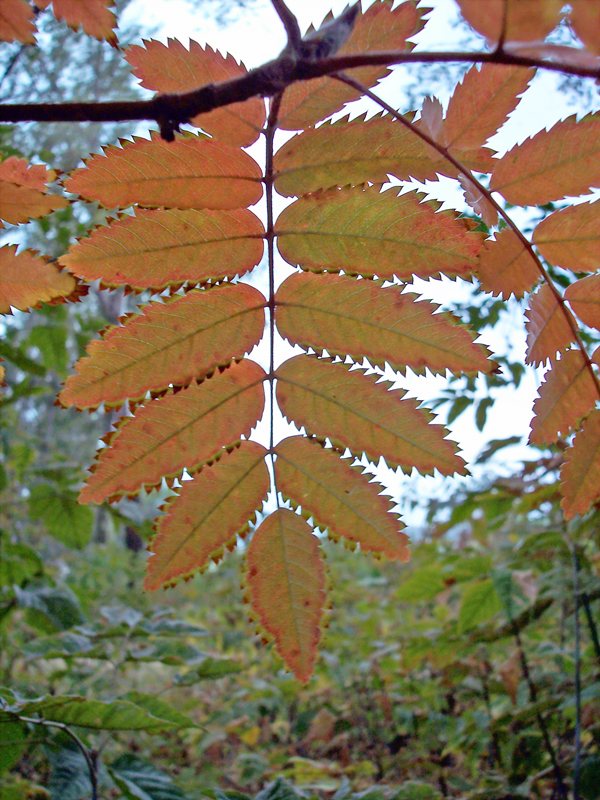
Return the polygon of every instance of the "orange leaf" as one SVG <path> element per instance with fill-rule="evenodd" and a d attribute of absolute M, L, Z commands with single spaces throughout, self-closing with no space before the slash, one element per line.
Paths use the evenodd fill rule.
<path fill-rule="evenodd" d="M 325 570 L 318 542 L 310 527 L 301 517 L 286 509 L 278 509 L 266 519 L 255 532 L 248 547 L 247 562 L 248 586 L 251 604 L 262 626 L 274 637 L 276 649 L 288 668 L 292 670 L 299 681 L 306 682 L 311 676 L 317 656 L 317 649 L 321 633 L 320 626 L 325 600 Z"/>
<path fill-rule="evenodd" d="M 79 241 L 59 261 L 71 271 L 88 281 L 100 280 L 106 286 L 128 286 L 138 290 L 151 289 L 158 290 L 183 283 L 194 284 L 244 274 L 256 266 L 262 257 L 264 228 L 260 220 L 247 209 L 211 210 L 185 210 L 137 210 L 135 217 L 126 216 L 108 226 L 99 227 L 86 238 Z"/>
<path fill-rule="evenodd" d="M 113 47 L 116 43 L 116 37 L 112 29 L 116 27 L 116 16 L 109 8 L 114 5 L 113 0 L 66 0 L 52 0 L 53 11 L 56 18 L 63 21 L 74 30 L 81 28 L 89 35 L 99 40 L 107 40 Z M 51 0 L 36 0 L 36 5 L 41 8 L 47 8 Z"/>
<path fill-rule="evenodd" d="M 390 279 L 394 276 L 409 280 L 413 274 L 426 278 L 442 272 L 451 275 L 467 275 L 475 269 L 482 238 L 472 230 L 474 225 L 471 221 L 459 218 L 451 212 L 436 212 L 433 204 L 420 202 L 413 193 L 397 196 L 397 187 L 381 193 L 377 187 L 355 188 L 320 192 L 300 199 L 282 211 L 276 223 L 279 250 L 286 261 L 312 271 L 331 270 Z"/>
<path fill-rule="evenodd" d="M 400 371 L 407 366 L 419 372 L 426 367 L 437 373 L 448 369 L 458 372 L 491 371 L 496 365 L 486 357 L 490 354 L 483 346 L 474 344 L 472 334 L 449 314 L 434 313 L 440 306 L 426 302 L 415 302 L 414 294 L 402 294 L 403 287 L 395 285 L 384 288 L 375 282 L 334 275 L 317 275 L 303 273 L 293 275 L 284 282 L 276 294 L 276 322 L 280 333 L 292 343 L 342 356 L 349 355 L 357 361 L 365 357 L 382 368 L 387 364 Z"/>
<path fill-rule="evenodd" d="M 569 318 L 575 323 L 564 303 L 560 304 L 548 284 L 544 283 L 539 290 L 530 298 L 530 306 L 526 313 L 527 345 L 526 363 L 538 366 L 549 358 L 553 359 L 558 351 L 564 350 L 574 339 L 574 330 L 569 323 Z"/>
<path fill-rule="evenodd" d="M 570 0 L 571 11 L 569 18 L 574 31 L 587 49 L 596 53 L 600 53 L 600 5 L 589 0 Z"/>
<path fill-rule="evenodd" d="M 579 280 L 569 286 L 565 293 L 565 297 L 569 302 L 575 313 L 581 320 L 585 324 L 596 329 L 600 329 L 600 273 L 596 273 Z"/>
<path fill-rule="evenodd" d="M 450 100 L 438 141 L 449 149 L 457 159 L 471 169 L 482 172 L 491 172 L 496 160 L 491 159 L 491 151 L 482 149 L 482 145 L 496 132 L 516 106 L 520 97 L 527 87 L 534 74 L 534 70 L 520 67 L 507 67 L 506 65 L 484 64 L 480 70 L 473 66 L 466 74 L 462 82 L 457 85 Z"/>
<path fill-rule="evenodd" d="M 587 192 L 590 187 L 600 185 L 600 112 L 576 121 L 574 116 L 558 123 L 548 131 L 542 131 L 511 150 L 496 162 L 491 181 L 491 189 L 502 193 L 509 202 L 519 205 L 533 205 L 542 204 L 559 199 L 567 195 L 577 195 Z"/>
<path fill-rule="evenodd" d="M 408 38 L 415 35 L 423 27 L 422 14 L 416 7 L 414 0 L 409 0 L 392 11 L 390 2 L 382 0 L 371 5 L 367 11 L 358 17 L 350 36 L 337 55 L 359 54 L 371 51 L 412 49 L 413 45 L 407 42 Z M 296 83 L 286 89 L 279 114 L 279 126 L 286 130 L 300 130 L 321 120 L 338 110 L 346 103 L 360 97 L 360 92 L 327 77 Z M 355 80 L 371 88 L 391 71 L 388 66 L 372 66 L 352 70 L 350 74 Z"/>
<path fill-rule="evenodd" d="M 176 579 L 189 576 L 196 570 L 203 571 L 210 562 L 221 559 L 225 547 L 234 546 L 237 535 L 248 529 L 248 522 L 267 495 L 270 479 L 264 459 L 266 449 L 253 441 L 243 441 L 240 446 L 211 466 L 206 466 L 189 481 L 183 481 L 179 494 L 169 500 L 166 509 L 167 513 L 159 518 L 155 536 L 150 544 L 151 555 L 148 562 L 144 589 L 155 590 L 164 585 L 173 585 Z"/>
<path fill-rule="evenodd" d="M 564 4 L 562 0 L 484 0 L 457 0 L 462 14 L 472 27 L 492 42 L 498 41 L 506 21 L 505 40 L 542 40 L 560 23 L 560 13 Z"/>
<path fill-rule="evenodd" d="M 76 290 L 76 280 L 67 273 L 61 271 L 47 260 L 29 251 L 16 254 L 16 245 L 0 247 L 0 313 L 10 312 L 10 306 L 23 311 L 35 307 L 44 302 L 60 301 L 69 298 Z"/>
<path fill-rule="evenodd" d="M 496 225 L 498 221 L 498 213 L 495 207 L 488 198 L 473 181 L 469 176 L 472 173 L 467 174 L 459 173 L 458 178 L 459 183 L 464 193 L 465 200 L 470 207 L 480 216 L 488 227 Z"/>
<path fill-rule="evenodd" d="M 66 198 L 55 195 L 49 195 L 27 186 L 21 186 L 0 180 L 0 219 L 13 224 L 22 223 L 45 215 L 51 212 L 65 207 L 69 204 Z"/>
<path fill-rule="evenodd" d="M 600 265 L 600 201 L 592 203 L 583 203 L 557 211 L 545 218 L 534 230 L 533 241 L 546 259 L 555 265 L 579 271 L 595 271 Z"/>
<path fill-rule="evenodd" d="M 155 392 L 173 386 L 187 386 L 195 379 L 201 379 L 218 366 L 224 366 L 251 349 L 261 339 L 264 328 L 264 311 L 265 299 L 261 293 L 248 285 L 238 284 L 202 291 L 196 291 L 169 301 L 146 306 L 142 314 L 127 317 L 124 326 L 108 328 L 102 340 L 90 341 L 87 357 L 80 359 L 76 366 L 76 374 L 69 377 L 58 399 L 66 406 L 73 405 L 80 409 L 98 407 L 103 401 L 106 407 L 119 406 L 126 399 L 140 400 L 148 390 Z"/>
<path fill-rule="evenodd" d="M 176 39 L 168 39 L 166 45 L 158 41 L 144 41 L 144 46 L 133 46 L 127 50 L 125 56 L 144 87 L 161 93 L 180 93 L 193 90 L 207 84 L 222 82 L 248 74 L 246 68 L 228 54 L 224 56 L 209 46 L 203 47 L 197 42 L 190 40 L 189 49 Z M 217 138 L 222 139 L 235 146 L 247 146 L 256 141 L 265 122 L 265 103 L 261 98 L 255 97 L 241 103 L 237 103 L 194 117 L 191 122 Z"/>
<path fill-rule="evenodd" d="M 600 500 L 600 409 L 592 411 L 583 424 L 582 428 L 576 435 L 572 445 L 565 453 L 565 459 L 561 471 L 561 487 L 563 498 L 561 505 L 565 516 L 567 520 L 577 515 L 586 513 L 592 505 Z"/>
<path fill-rule="evenodd" d="M 313 441 L 295 435 L 279 443 L 276 448 L 277 461 L 275 467 L 277 488 L 287 497 L 302 507 L 303 511 L 311 515 L 316 525 L 328 529 L 329 537 L 337 540 L 340 536 L 360 545 L 362 551 L 380 553 L 391 559 L 396 559 L 404 562 L 409 560 L 408 537 L 400 531 L 403 526 L 391 511 L 393 503 L 380 493 L 382 486 L 370 481 L 370 477 L 357 468 L 351 467 L 347 460 L 343 460 L 332 450 L 326 450 Z"/>
<path fill-rule="evenodd" d="M 378 377 L 350 370 L 346 365 L 301 355 L 287 361 L 276 371 L 278 403 L 286 417 L 305 427 L 308 433 L 329 438 L 336 448 L 349 448 L 358 457 L 364 452 L 372 460 L 378 460 L 381 455 L 390 466 L 409 470 L 414 467 L 427 474 L 437 469 L 444 474 L 464 473 L 464 461 L 455 454 L 454 444 L 443 437 L 447 432 L 442 426 L 430 424 L 431 415 L 418 407 L 418 401 L 403 398 L 405 391 L 389 391 L 387 382 L 376 383 Z"/>
<path fill-rule="evenodd" d="M 518 298 L 530 291 L 540 275 L 539 266 L 535 260 L 512 229 L 507 228 L 495 234 L 495 239 L 486 240 L 481 251 L 478 270 L 478 274 L 483 290 L 491 292 L 495 295 L 499 295 L 506 300 L 513 294 Z"/>
<path fill-rule="evenodd" d="M 115 499 L 123 495 L 132 495 L 143 486 L 148 488 L 159 485 L 162 478 L 179 475 L 184 468 L 191 472 L 223 454 L 223 448 L 235 444 L 242 436 L 247 435 L 262 413 L 264 405 L 263 381 L 265 377 L 264 370 L 254 362 L 247 359 L 208 380 L 150 402 L 137 410 L 135 416 L 122 419 L 118 429 L 108 440 L 108 446 L 100 450 L 91 475 L 80 496 L 81 503 L 99 503 L 106 499 Z"/>
<path fill-rule="evenodd" d="M 377 116 L 367 120 L 362 117 L 351 121 L 344 119 L 309 129 L 293 137 L 280 148 L 274 159 L 276 191 L 286 196 L 299 195 L 336 186 L 358 185 L 367 182 L 384 183 L 390 174 L 401 179 L 415 178 L 419 180 L 434 179 L 437 172 L 447 173 L 450 165 L 437 151 L 404 126 L 389 117 Z"/>
<path fill-rule="evenodd" d="M 41 191 L 45 190 L 46 184 L 55 180 L 56 174 L 54 170 L 48 170 L 46 166 L 42 164 L 31 164 L 25 159 L 19 158 L 15 156 L 11 156 L 0 163 L 0 180 L 9 182 L 20 186 L 24 186 Z"/>
<path fill-rule="evenodd" d="M 34 37 L 35 29 L 33 22 L 34 18 L 33 10 L 27 0 L 2 0 L 0 7 L 0 41 L 19 41 L 26 44 L 31 44 L 35 41 Z"/>
<path fill-rule="evenodd" d="M 76 169 L 65 185 L 68 191 L 81 195 L 89 200 L 96 200 L 106 207 L 125 207 L 135 203 L 148 207 L 231 209 L 245 207 L 257 202 L 262 197 L 261 172 L 259 165 L 243 151 L 216 141 L 189 135 L 168 143 L 156 137 L 151 141 L 137 137 L 131 142 L 126 140 L 121 147 L 109 146 L 103 155 L 94 155 L 84 168 Z"/>
<path fill-rule="evenodd" d="M 531 444 L 548 445 L 556 442 L 561 436 L 566 436 L 593 407 L 598 397 L 596 385 L 581 351 L 573 349 L 564 353 L 559 361 L 555 362 L 546 374 L 533 408 L 534 413 L 529 440 Z"/>

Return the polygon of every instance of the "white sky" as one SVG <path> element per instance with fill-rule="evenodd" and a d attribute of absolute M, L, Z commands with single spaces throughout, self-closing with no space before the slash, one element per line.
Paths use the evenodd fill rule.
<path fill-rule="evenodd" d="M 218 25 L 214 18 L 214 8 L 209 0 L 195 8 L 193 0 L 134 0 L 126 15 L 158 30 L 155 37 L 164 40 L 170 36 L 187 43 L 189 37 L 231 53 L 251 68 L 277 56 L 285 44 L 283 27 L 268 0 L 258 0 L 247 9 L 232 10 L 226 25 Z M 533 400 L 536 394 L 537 378 L 529 369 L 519 390 L 505 392 L 505 398 L 489 411 L 485 437 L 476 431 L 472 410 L 467 411 L 451 425 L 452 437 L 459 442 L 463 456 L 471 463 L 487 440 L 519 435 L 527 438 Z M 557 76 L 547 72 L 537 76 L 524 101 L 492 143 L 499 149 L 505 149 L 575 111 L 557 90 Z M 419 48 L 436 50 L 465 48 L 452 24 L 459 16 L 454 0 L 426 0 L 420 4 L 433 8 L 426 30 L 416 38 Z M 439 494 L 441 484 L 437 478 L 406 477 L 381 467 L 377 474 L 386 484 L 395 497 L 405 496 L 407 491 L 433 496 Z M 288 6 L 297 16 L 303 30 L 311 23 L 318 23 L 330 9 L 337 13 L 347 6 L 346 0 L 288 0 Z M 493 350 L 505 351 L 507 330 L 513 347 L 513 360 L 524 357 L 524 332 L 522 319 L 517 312 L 511 322 L 511 328 L 493 332 L 482 340 Z M 407 378 L 395 384 L 408 389 L 410 394 L 425 400 L 437 397 L 444 384 L 444 378 Z M 383 84 L 380 93 L 393 105 L 400 106 L 408 67 L 399 67 Z M 438 302 L 461 294 L 460 284 L 444 280 L 427 286 L 421 281 L 419 289 Z M 524 447 L 503 451 L 499 463 L 510 473 L 509 455 L 516 460 L 527 456 Z M 443 200 L 448 197 L 448 188 L 428 185 L 431 195 Z M 477 48 L 483 45 L 483 40 L 474 34 L 472 47 Z M 404 514 L 408 521 L 418 525 L 419 515 Z M 256 438 L 265 440 L 264 426 Z M 289 351 L 280 350 L 280 358 L 288 357 Z M 281 438 L 287 434 L 282 429 Z"/>

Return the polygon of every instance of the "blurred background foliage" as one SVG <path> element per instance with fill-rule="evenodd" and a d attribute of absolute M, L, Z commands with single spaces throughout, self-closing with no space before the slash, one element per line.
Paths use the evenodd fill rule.
<path fill-rule="evenodd" d="M 480 457 L 476 478 L 426 503 L 423 530 L 416 536 L 411 565 L 384 564 L 326 543 L 334 601 L 315 678 L 302 688 L 252 633 L 239 586 L 239 555 L 231 554 L 219 568 L 162 596 L 141 591 L 149 523 L 161 494 L 94 510 L 76 503 L 83 465 L 90 462 L 98 438 L 111 423 L 104 415 L 58 411 L 53 400 L 70 366 L 96 332 L 136 306 L 130 297 L 91 288 L 84 304 L 46 308 L 4 319 L 0 349 L 9 377 L 0 399 L 0 799 L 78 800 L 93 797 L 145 800 L 332 798 L 336 800 L 431 800 L 442 797 L 489 798 L 567 797 L 600 798 L 600 647 L 597 621 L 600 596 L 600 515 L 597 511 L 564 527 L 557 488 L 560 451 L 538 451 L 499 479 L 494 465 L 519 437 L 490 441 Z M 134 97 L 138 90 L 112 49 L 68 30 L 44 15 L 40 48 L 3 47 L 0 57 L 0 98 L 16 100 Z M 67 170 L 103 143 L 131 131 L 117 126 L 28 126 L 0 128 L 0 156 L 17 154 Z M 521 365 L 508 354 L 501 358 L 506 376 L 450 380 L 435 405 L 451 421 L 470 408 L 480 429 L 505 382 L 519 383 Z M 79 203 L 18 229 L 19 242 L 55 257 L 104 216 L 94 204 Z M 480 294 L 478 304 L 465 300 L 451 307 L 476 328 L 497 327 L 507 308 L 497 300 Z M 455 77 L 436 68 L 432 81 L 453 83 Z M 125 43 L 140 33 L 133 29 L 121 32 Z M 406 495 L 405 506 L 421 501 Z M 568 283 L 573 275 L 553 276 Z"/>

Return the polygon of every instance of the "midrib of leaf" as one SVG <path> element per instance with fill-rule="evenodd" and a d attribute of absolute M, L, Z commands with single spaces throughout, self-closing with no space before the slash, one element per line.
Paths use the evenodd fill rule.
<path fill-rule="evenodd" d="M 126 465 L 129 470 L 133 466 L 146 458 L 171 439 L 197 423 L 199 418 L 195 417 L 191 422 L 173 431 L 167 436 L 160 439 L 153 439 L 154 445 L 147 450 Z M 203 412 L 202 416 L 204 417 L 216 410 L 223 405 L 236 398 L 245 392 L 264 382 L 264 378 L 261 379 L 245 386 L 230 395 L 220 402 L 210 407 Z M 109 475 L 105 480 L 98 484 L 98 489 L 113 480 L 113 476 Z M 177 475 L 181 470 L 177 470 Z M 134 419 L 134 417 L 130 417 L 129 419 Z"/>
<path fill-rule="evenodd" d="M 176 340 L 154 350 L 146 356 L 139 358 L 113 371 L 107 376 L 104 372 L 101 377 L 97 379 L 87 381 L 88 385 L 92 386 L 102 382 L 130 369 L 135 369 L 140 364 L 155 357 L 155 356 L 179 345 L 183 342 L 194 337 L 199 334 L 227 323 L 231 320 L 244 315 L 244 314 L 253 312 L 260 308 L 265 308 L 267 303 L 263 303 L 251 308 L 247 308 L 228 316 L 202 328 L 198 328 L 193 332 Z M 147 341 L 136 336 L 130 336 L 130 341 L 137 341 L 148 345 Z M 102 371 L 102 367 L 89 363 L 88 368 L 93 368 Z M 153 324 L 153 327 L 158 328 L 159 335 L 165 326 L 161 325 Z M 167 309 L 169 304 L 164 304 Z"/>
<path fill-rule="evenodd" d="M 348 315 L 336 310 L 331 307 L 326 310 L 309 306 L 299 303 L 281 302 L 277 301 L 276 305 L 284 307 L 299 308 L 315 313 L 325 315 L 337 317 L 356 323 L 359 326 L 364 326 L 373 328 L 377 332 L 385 331 L 397 336 L 409 339 L 417 344 L 423 344 L 424 342 L 429 346 L 434 347 L 440 351 L 446 353 L 456 353 L 455 349 L 444 347 L 439 338 L 434 342 L 429 343 L 422 339 L 420 339 L 408 332 L 400 332 L 391 328 L 371 322 L 367 319 L 359 319 L 355 316 Z M 426 325 L 420 326 L 413 326 L 412 331 L 418 331 Z M 330 348 L 324 346 L 329 352 Z M 371 360 L 367 354 L 367 360 Z"/>
<path fill-rule="evenodd" d="M 401 435 L 397 432 L 381 424 L 377 416 L 374 420 L 370 417 L 346 405 L 338 400 L 320 392 L 313 388 L 289 379 L 278 377 L 277 379 L 283 382 L 301 388 L 304 392 L 309 392 L 342 409 L 346 415 L 358 417 L 372 425 L 385 431 L 390 434 L 395 438 L 399 439 L 429 455 L 434 457 L 434 462 L 438 455 L 424 446 L 420 441 L 414 442 Z M 358 371 L 358 374 L 365 374 Z M 340 384 L 343 389 L 343 383 Z"/>
<path fill-rule="evenodd" d="M 200 245 L 216 243 L 225 243 L 238 240 L 255 239 L 262 239 L 265 237 L 261 234 L 249 234 L 243 235 L 229 236 L 225 238 L 203 239 L 183 245 L 177 245 L 178 249 L 185 250 L 196 247 Z M 152 253 L 156 253 L 173 249 L 173 245 L 170 244 L 159 247 L 145 247 L 135 251 L 136 254 Z M 127 256 L 132 255 L 126 249 L 123 243 L 112 238 L 106 237 L 108 241 L 123 248 L 123 255 Z M 102 260 L 107 257 L 106 255 L 97 244 L 93 245 L 104 254 L 96 258 Z M 143 241 L 141 235 L 137 232 L 133 232 L 133 235 Z M 167 228 L 163 225 L 166 231 L 169 232 Z M 191 222 L 190 227 L 194 227 Z M 88 261 L 94 260 L 87 258 Z"/>

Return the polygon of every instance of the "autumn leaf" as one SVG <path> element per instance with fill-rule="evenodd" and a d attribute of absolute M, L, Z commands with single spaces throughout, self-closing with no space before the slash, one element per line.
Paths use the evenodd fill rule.
<path fill-rule="evenodd" d="M 576 515 L 586 513 L 592 505 L 600 500 L 600 410 L 596 409 L 592 411 L 583 424 L 581 430 L 577 433 L 571 447 L 565 452 L 565 459 L 561 471 L 561 488 L 563 495 L 561 505 L 566 519 L 571 519 Z"/>
<path fill-rule="evenodd" d="M 71 275 L 60 270 L 46 259 L 30 251 L 18 253 L 15 245 L 0 247 L 0 313 L 10 312 L 11 307 L 24 311 L 36 307 L 42 303 L 62 302 L 74 294 L 77 289 L 76 281 Z"/>
<path fill-rule="evenodd" d="M 471 222 L 448 212 L 436 212 L 434 205 L 422 202 L 412 193 L 398 196 L 395 188 L 380 193 L 377 187 L 357 188 L 323 192 L 301 198 L 284 210 L 276 221 L 279 253 L 290 263 L 312 271 L 330 270 L 389 279 L 394 278 L 409 279 L 414 275 L 427 278 L 442 272 L 451 275 L 466 275 L 475 270 L 482 239 L 479 234 L 473 232 Z"/>
<path fill-rule="evenodd" d="M 600 114 L 591 114 L 578 121 L 573 116 L 559 123 L 548 131 L 542 131 L 523 143 L 514 147 L 497 162 L 492 174 L 491 189 L 502 193 L 509 202 L 520 205 L 530 205 L 541 204 L 557 200 L 567 195 L 577 195 L 587 192 L 589 188 L 600 184 Z"/>
<path fill-rule="evenodd" d="M 262 258 L 264 229 L 260 220 L 251 212 L 245 209 L 221 210 L 144 210 L 138 209 L 135 216 L 127 215 L 109 225 L 96 228 L 90 235 L 74 245 L 60 261 L 68 270 L 89 282 L 99 280 L 106 286 L 127 286 L 140 291 L 147 289 L 159 290 L 184 283 L 195 284 L 242 275 L 255 267 Z"/>
<path fill-rule="evenodd" d="M 342 460 L 334 451 L 322 448 L 317 442 L 296 436 L 288 438 L 276 445 L 276 483 L 279 490 L 305 513 L 310 515 L 316 525 L 328 531 L 329 538 L 336 540 L 342 537 L 352 543 L 359 544 L 362 551 L 382 554 L 388 558 L 407 562 L 409 556 L 407 536 L 399 531 L 403 526 L 391 512 L 392 502 L 380 492 L 382 488 L 360 469 L 350 466 L 349 460 Z"/>
<path fill-rule="evenodd" d="M 539 265 L 521 240 L 512 229 L 506 228 L 495 235 L 495 238 L 486 240 L 480 254 L 479 263 L 477 272 L 483 289 L 501 297 L 506 300 L 512 295 L 519 298 L 531 290 L 540 276 Z"/>
<path fill-rule="evenodd" d="M 533 240 L 542 255 L 554 265 L 579 271 L 595 271 L 600 265 L 600 202 L 585 203 L 559 210 L 548 216 L 538 224 L 534 231 Z"/>
<path fill-rule="evenodd" d="M 531 297 L 529 308 L 526 313 L 527 346 L 526 363 L 538 366 L 550 358 L 554 358 L 558 352 L 565 349 L 574 339 L 576 324 L 564 303 L 560 302 L 548 284 L 544 283 L 539 290 Z"/>
<path fill-rule="evenodd" d="M 33 23 L 34 16 L 32 6 L 25 0 L 2 0 L 0 7 L 0 41 L 19 41 L 25 44 L 30 44 L 34 42 L 35 27 Z"/>
<path fill-rule="evenodd" d="M 300 681 L 306 682 L 312 674 L 321 633 L 320 627 L 325 600 L 325 570 L 318 542 L 310 527 L 301 517 L 286 509 L 279 509 L 263 521 L 252 537 L 247 553 L 247 580 L 251 605 L 264 629 L 274 637 L 276 648 L 286 664 Z"/>
<path fill-rule="evenodd" d="M 107 208 L 126 207 L 134 203 L 145 207 L 234 209 L 242 208 L 257 202 L 262 195 L 261 172 L 257 163 L 242 150 L 216 141 L 189 135 L 168 143 L 155 137 L 151 140 L 136 137 L 131 141 L 124 141 L 122 147 L 111 146 L 105 149 L 104 155 L 94 155 L 84 168 L 76 169 L 65 185 L 67 190 L 91 200 L 96 200 Z"/>
<path fill-rule="evenodd" d="M 113 30 L 116 26 L 116 18 L 111 8 L 114 4 L 113 0 L 76 0 L 36 0 L 36 5 L 40 8 L 47 8 L 51 1 L 53 12 L 57 19 L 64 21 L 68 26 L 75 30 L 81 28 L 89 35 L 100 40 L 107 40 L 111 45 L 116 46 L 116 37 Z"/>
<path fill-rule="evenodd" d="M 460 372 L 491 371 L 494 367 L 485 348 L 475 344 L 468 330 L 449 314 L 437 313 L 439 306 L 424 302 L 416 302 L 414 295 L 403 293 L 403 286 L 381 287 L 377 282 L 332 275 L 295 274 L 286 280 L 276 294 L 276 321 L 279 332 L 292 343 L 318 350 L 326 349 L 331 355 L 351 355 L 356 361 L 366 356 L 373 364 L 383 368 L 388 364 L 398 371 L 410 366 L 416 372 L 427 368 L 434 372 L 449 370 Z"/>
<path fill-rule="evenodd" d="M 265 296 L 244 283 L 205 291 L 192 292 L 164 303 L 155 303 L 145 307 L 142 314 L 129 316 L 122 326 L 109 328 L 101 340 L 88 344 L 88 355 L 75 364 L 76 373 L 68 379 L 58 399 L 66 406 L 73 405 L 80 409 L 96 407 L 102 403 L 107 407 L 117 407 L 127 399 L 140 400 L 149 391 L 154 392 L 166 389 L 170 385 L 181 387 L 204 378 L 217 367 L 223 367 L 250 350 L 263 337 Z"/>
<path fill-rule="evenodd" d="M 11 156 L 0 163 L 0 219 L 12 224 L 22 223 L 45 215 L 55 210 L 66 207 L 68 203 L 66 198 L 56 195 L 50 195 L 46 193 L 46 184 L 54 180 L 56 176 L 55 171 L 47 170 L 44 165 L 31 165 L 24 159 Z"/>
<path fill-rule="evenodd" d="M 565 292 L 565 297 L 569 302 L 575 313 L 581 320 L 585 324 L 596 329 L 600 329 L 600 272 L 581 279 L 570 285 Z"/>
<path fill-rule="evenodd" d="M 217 562 L 222 556 L 225 548 L 235 544 L 236 536 L 247 531 L 250 520 L 265 498 L 269 488 L 269 476 L 264 459 L 267 450 L 255 442 L 243 441 L 239 447 L 209 466 L 205 466 L 189 481 L 184 481 L 177 495 L 169 499 L 165 512 L 158 520 L 155 534 L 150 546 L 151 554 L 148 564 L 144 589 L 153 590 L 172 583 L 177 579 L 205 569 L 211 561 Z"/>
<path fill-rule="evenodd" d="M 457 0 L 461 12 L 470 25 L 492 42 L 497 42 L 503 32 L 506 41 L 519 40 L 543 40 L 558 25 L 563 4 L 562 0 L 484 0 Z"/>
<path fill-rule="evenodd" d="M 534 413 L 529 440 L 531 444 L 546 445 L 554 443 L 561 435 L 566 436 L 593 407 L 598 397 L 597 386 L 580 350 L 574 349 L 566 351 L 546 374 L 533 408 Z"/>
<path fill-rule="evenodd" d="M 600 55 L 600 6 L 587 0 L 570 0 L 571 11 L 569 18 L 574 31 L 587 49 Z"/>
<path fill-rule="evenodd" d="M 276 371 L 278 403 L 287 418 L 306 428 L 307 432 L 322 437 L 328 437 L 335 446 L 342 449 L 348 448 L 358 457 L 364 453 L 372 460 L 377 461 L 381 455 L 391 467 L 410 471 L 414 466 L 425 474 L 437 469 L 444 474 L 464 473 L 464 463 L 455 453 L 453 444 L 444 438 L 447 432 L 442 426 L 430 424 L 430 415 L 413 400 L 403 398 L 405 393 L 400 391 L 389 392 L 388 383 L 376 382 L 378 377 L 351 370 L 345 365 L 302 355 L 288 360 Z"/>
<path fill-rule="evenodd" d="M 82 503 L 98 503 L 159 485 L 163 477 L 170 478 L 179 475 L 185 467 L 190 473 L 223 454 L 225 448 L 234 444 L 247 434 L 262 414 L 264 403 L 262 384 L 266 373 L 254 362 L 247 359 L 203 382 L 152 401 L 137 409 L 135 416 L 122 418 L 116 431 L 107 438 L 107 447 L 100 450 L 89 480 L 79 496 Z"/>
<path fill-rule="evenodd" d="M 230 55 L 223 55 L 209 46 L 203 47 L 197 42 L 190 41 L 188 49 L 176 39 L 168 39 L 166 44 L 153 40 L 143 42 L 143 46 L 133 46 L 126 51 L 126 58 L 143 87 L 162 93 L 180 93 L 193 90 L 210 83 L 217 83 L 247 75 L 247 69 Z M 239 147 L 251 145 L 257 139 L 265 121 L 265 102 L 256 96 L 242 103 L 234 103 L 208 113 L 200 114 L 192 119 L 191 123 L 217 138 Z"/>

